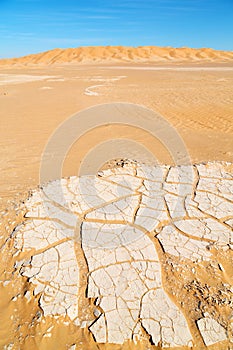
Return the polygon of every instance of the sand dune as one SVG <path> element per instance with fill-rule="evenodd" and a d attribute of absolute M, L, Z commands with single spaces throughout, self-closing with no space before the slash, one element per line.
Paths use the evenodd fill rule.
<path fill-rule="evenodd" d="M 11 65 L 50 64 L 73 63 L 77 62 L 81 63 L 122 62 L 146 62 L 150 63 L 163 62 L 210 62 L 224 62 L 228 63 L 233 61 L 233 51 L 221 51 L 208 48 L 195 49 L 183 47 L 184 48 L 160 47 L 153 46 L 135 47 L 111 46 L 102 47 L 98 46 L 99 47 L 84 47 L 64 49 L 56 49 L 40 53 L 12 59 L 0 59 L 0 65 Z"/>

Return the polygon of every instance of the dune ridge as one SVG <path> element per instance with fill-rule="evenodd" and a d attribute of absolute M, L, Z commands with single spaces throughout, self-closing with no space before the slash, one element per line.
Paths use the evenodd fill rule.
<path fill-rule="evenodd" d="M 233 61 L 233 51 L 223 51 L 206 48 L 197 49 L 184 47 L 180 48 L 149 46 L 132 47 L 114 46 L 95 46 L 93 47 L 83 47 L 63 49 L 58 48 L 37 54 L 33 54 L 21 57 L 8 59 L 0 59 L 0 65 L 18 65 L 51 64 L 74 63 L 105 63 L 118 62 L 151 63 L 188 62 L 192 63 L 197 62 L 206 62 L 229 63 Z"/>

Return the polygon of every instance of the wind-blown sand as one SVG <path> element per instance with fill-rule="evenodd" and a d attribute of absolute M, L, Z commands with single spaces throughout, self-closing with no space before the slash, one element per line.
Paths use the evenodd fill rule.
<path fill-rule="evenodd" d="M 1 108 L 0 112 L 1 124 L 0 138 L 1 170 L 0 190 L 3 206 L 6 200 L 14 199 L 18 194 L 36 186 L 39 182 L 39 169 L 42 152 L 49 138 L 58 126 L 72 115 L 83 109 L 97 104 L 113 102 L 127 102 L 143 105 L 161 114 L 179 132 L 185 143 L 189 152 L 193 163 L 211 160 L 228 161 L 233 161 L 233 125 L 232 121 L 233 107 L 232 99 L 233 93 L 233 70 L 229 70 L 231 66 L 226 67 L 216 64 L 206 71 L 208 67 L 172 66 L 146 66 L 131 64 L 129 67 L 97 65 L 82 66 L 78 65 L 67 65 L 26 68 L 9 68 L 0 70 L 0 74 L 4 74 L 0 87 L 0 98 Z M 127 137 L 143 144 L 151 149 L 161 163 L 170 163 L 172 159 L 165 147 L 141 130 L 136 130 L 131 126 L 117 126 L 107 125 L 85 135 L 72 147 L 64 165 L 63 175 L 67 176 L 77 174 L 77 170 L 83 157 L 96 143 L 111 138 Z"/>
<path fill-rule="evenodd" d="M 1 207 L 1 240 L 3 244 L 16 225 L 22 223 L 25 207 L 19 209 L 18 203 L 20 199 L 26 199 L 28 190 L 36 188 L 39 183 L 39 172 L 41 157 L 47 141 L 58 126 L 72 115 L 85 108 L 104 103 L 119 102 L 127 102 L 143 105 L 159 113 L 176 129 L 185 143 L 193 164 L 211 161 L 222 161 L 233 162 L 233 125 L 232 121 L 233 109 L 233 53 L 208 49 L 136 48 L 110 48 L 86 48 L 63 50 L 59 49 L 36 55 L 31 55 L 23 58 L 0 61 L 0 116 L 1 120 L 0 139 L 0 160 L 1 174 L 0 185 Z M 42 335 L 48 333 L 52 322 L 48 316 L 44 322 L 38 322 L 41 311 L 38 307 L 38 296 L 31 299 L 22 296 L 30 287 L 25 277 L 12 275 L 14 260 L 11 255 L 12 242 L 9 240 L 1 257 L 1 280 L 5 281 L 1 286 L 1 308 L 3 315 L 0 332 L 0 347 L 20 339 L 20 332 L 31 335 L 22 343 L 18 342 L 13 349 L 57 349 L 57 343 L 65 349 L 67 343 L 81 341 L 79 349 L 97 349 L 88 330 L 69 325 L 69 319 L 60 317 L 53 326 L 52 337 Z M 98 143 L 115 138 L 128 138 L 140 143 L 150 150 L 161 164 L 173 164 L 174 162 L 166 147 L 157 141 L 147 132 L 131 126 L 110 124 L 87 132 L 71 148 L 64 163 L 63 176 L 77 175 L 83 157 Z M 208 281 L 207 275 L 214 277 L 211 281 L 213 291 L 218 290 L 222 275 L 213 276 L 213 271 L 208 267 L 209 274 L 204 275 L 203 280 Z M 224 263 L 227 275 L 231 275 L 231 260 L 230 253 Z M 226 350 L 226 343 L 210 348 Z M 197 294 L 206 291 L 195 286 Z M 106 345 L 103 349 L 120 349 Z M 225 260 L 219 252 L 218 257 L 219 261 Z M 134 345 L 125 344 L 125 350 Z M 20 319 L 19 323 L 14 323 L 15 318 Z M 221 311 L 226 316 L 223 305 Z M 33 326 L 27 331 L 29 323 Z M 200 277 L 204 269 L 199 271 Z M 144 337 L 148 346 L 148 338 Z M 14 298 L 18 294 L 21 298 Z"/>

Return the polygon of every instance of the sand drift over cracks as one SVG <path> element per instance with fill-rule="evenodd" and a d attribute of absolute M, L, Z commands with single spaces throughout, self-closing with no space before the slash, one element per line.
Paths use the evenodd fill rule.
<path fill-rule="evenodd" d="M 193 275 L 193 286 L 199 285 L 194 271 L 202 264 L 211 264 L 215 269 L 214 254 L 222 252 L 227 255 L 232 248 L 233 206 L 233 178 L 232 165 L 228 163 L 210 163 L 191 166 L 181 166 L 177 167 L 161 166 L 154 167 L 128 162 L 117 168 L 102 171 L 96 176 L 72 177 L 52 182 L 40 189 L 34 191 L 27 201 L 25 221 L 12 232 L 10 239 L 14 240 L 15 255 L 19 258 L 15 268 L 21 275 L 26 276 L 34 287 L 33 295 L 41 295 L 39 301 L 44 316 L 68 315 L 70 321 L 83 327 L 87 326 L 98 343 L 123 343 L 128 340 L 140 341 L 142 334 L 146 332 L 152 343 L 164 347 L 189 346 L 196 344 L 209 345 L 224 341 L 230 341 L 232 336 L 228 317 L 224 318 L 212 310 L 217 302 L 220 311 L 221 301 L 213 300 L 202 309 L 194 320 L 189 310 L 191 301 L 195 302 L 195 294 L 189 293 L 189 298 L 177 301 L 175 287 L 169 290 L 166 272 L 170 265 L 176 273 L 184 267 Z M 93 318 L 84 319 L 82 311 L 85 298 L 93 301 Z M 225 276 L 224 291 L 224 298 L 231 303 L 230 284 L 224 266 L 220 267 Z M 230 316 L 230 304 L 226 308 Z"/>

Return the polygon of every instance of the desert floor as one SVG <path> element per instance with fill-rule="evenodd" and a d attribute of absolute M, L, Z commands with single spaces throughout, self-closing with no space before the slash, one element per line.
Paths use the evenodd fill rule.
<path fill-rule="evenodd" d="M 192 163 L 212 161 L 224 161 L 233 162 L 233 69 L 230 65 L 214 64 L 208 65 L 150 65 L 136 64 L 100 65 L 68 64 L 48 66 L 8 67 L 0 68 L 0 118 L 1 122 L 0 137 L 0 190 L 1 210 L 11 208 L 2 221 L 5 230 L 10 233 L 14 226 L 22 220 L 23 213 L 18 213 L 16 220 L 11 212 L 13 204 L 27 195 L 28 190 L 35 188 L 40 182 L 40 172 L 41 158 L 47 143 L 58 126 L 77 112 L 89 107 L 104 103 L 125 102 L 143 105 L 162 115 L 177 131 L 183 140 L 190 155 Z M 160 163 L 167 164 L 174 163 L 166 147 L 143 130 L 132 126 L 114 125 L 110 124 L 87 132 L 72 146 L 63 165 L 62 176 L 76 175 L 84 156 L 98 144 L 106 140 L 127 138 L 143 144 L 146 148 L 150 149 Z M 15 283 L 15 287 L 4 288 L 3 307 L 5 314 L 5 325 L 1 331 L 1 337 L 8 337 L 7 329 L 14 329 L 9 318 L 14 312 L 12 303 L 8 305 L 10 299 L 22 286 Z M 28 315 L 34 315 L 37 310 L 33 303 L 16 305 L 21 318 L 27 321 Z M 56 328 L 58 343 L 70 335 L 73 331 L 63 325 Z M 10 274 L 12 267 L 10 257 L 2 256 L 1 266 L 8 264 Z M 35 329 L 38 339 L 43 335 L 43 323 Z M 85 330 L 80 330 L 80 337 L 90 339 Z M 52 349 L 56 344 L 46 343 L 44 348 Z M 10 342 L 14 334 L 10 334 L 8 341 Z M 86 348 L 93 349 L 91 342 Z M 60 329 L 65 337 L 59 336 Z M 30 348 L 30 344 L 24 348 Z"/>
<path fill-rule="evenodd" d="M 175 128 L 184 141 L 193 163 L 213 160 L 224 161 L 233 161 L 233 125 L 232 121 L 233 107 L 232 99 L 233 93 L 233 68 L 225 65 L 199 66 L 178 66 L 124 65 L 75 65 L 5 68 L 0 70 L 0 118 L 1 122 L 0 139 L 1 178 L 0 183 L 0 193 L 2 205 L 39 184 L 39 170 L 42 153 L 49 139 L 57 127 L 71 116 L 85 108 L 99 104 L 113 102 L 128 102 L 143 105 L 159 113 Z M 139 130 L 129 126 L 114 126 L 110 124 L 103 128 L 98 128 L 79 139 L 73 147 L 64 165 L 63 176 L 75 175 L 83 156 L 97 143 L 110 138 L 122 138 L 126 137 L 143 143 L 147 147 L 154 147 L 153 151 L 158 160 L 162 163 L 171 163 L 171 157 L 166 149 L 148 135 Z"/>

